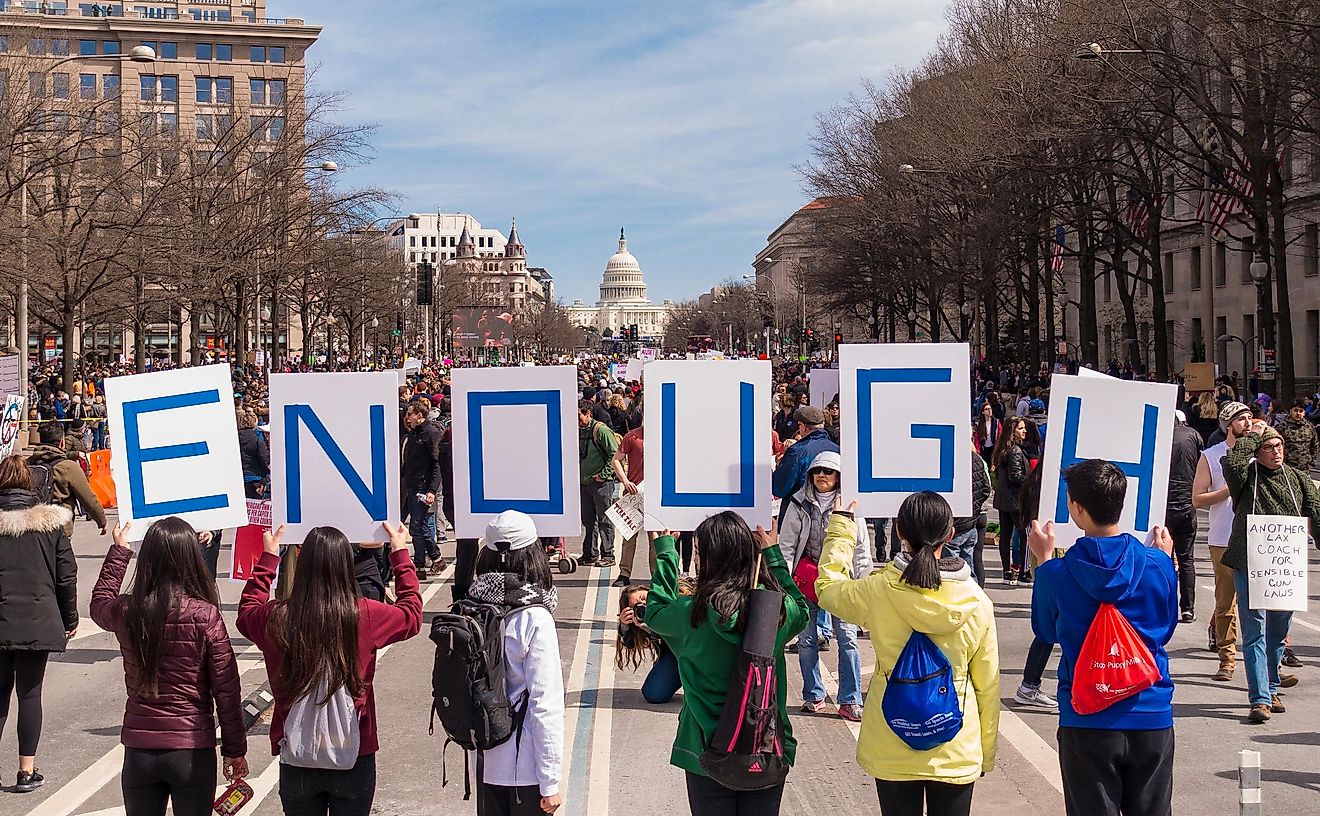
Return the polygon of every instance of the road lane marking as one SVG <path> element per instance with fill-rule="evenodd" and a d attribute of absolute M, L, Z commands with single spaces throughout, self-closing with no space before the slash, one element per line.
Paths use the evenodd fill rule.
<path fill-rule="evenodd" d="M 601 636 L 605 635 L 610 593 L 610 570 L 603 570 L 589 586 L 585 595 L 582 622 L 575 650 L 575 670 L 581 658 L 582 666 L 579 699 L 571 741 L 566 737 L 565 742 L 567 765 L 563 774 L 567 789 L 564 797 L 566 815 L 605 816 L 608 812 L 608 770 L 610 747 L 609 731 L 599 734 L 599 721 L 608 704 L 612 704 L 612 690 L 602 688 L 602 666 L 608 659 Z M 605 788 L 601 790 L 597 775 L 604 776 Z M 569 769 L 582 771 L 573 775 Z M 599 759 L 604 761 L 598 766 L 595 761 Z"/>
<path fill-rule="evenodd" d="M 1051 785 L 1060 795 L 1064 792 L 1058 756 L 1053 747 L 1041 737 L 1011 709 L 1001 704 L 999 732 Z"/>

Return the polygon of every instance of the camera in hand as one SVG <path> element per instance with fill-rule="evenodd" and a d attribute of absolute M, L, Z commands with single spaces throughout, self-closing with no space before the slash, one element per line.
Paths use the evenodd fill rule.
<path fill-rule="evenodd" d="M 646 607 L 645 603 L 638 603 L 633 605 L 634 619 L 639 623 L 645 622 L 645 617 Z"/>

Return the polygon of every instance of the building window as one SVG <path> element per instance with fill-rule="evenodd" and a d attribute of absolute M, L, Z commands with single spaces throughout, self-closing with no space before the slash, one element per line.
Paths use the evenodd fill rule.
<path fill-rule="evenodd" d="M 1304 226 L 1302 246 L 1304 275 L 1311 278 L 1320 274 L 1320 225 L 1313 223 Z"/>
<path fill-rule="evenodd" d="M 286 81 L 281 79 L 273 79 L 268 81 L 268 88 L 269 104 L 274 105 L 284 105 L 286 98 Z"/>
<path fill-rule="evenodd" d="M 263 79 L 250 79 L 250 103 L 254 105 L 263 105 L 267 104 L 267 82 Z"/>
<path fill-rule="evenodd" d="M 196 85 L 195 96 L 196 103 L 211 103 L 213 100 L 213 95 L 214 79 L 207 77 L 197 77 L 195 81 Z"/>
<path fill-rule="evenodd" d="M 232 61 L 232 45 L 226 44 L 216 44 L 215 49 L 215 59 L 218 61 Z"/>
<path fill-rule="evenodd" d="M 52 92 L 55 99 L 68 99 L 70 91 L 70 75 L 67 73 L 54 73 L 52 76 Z"/>
<path fill-rule="evenodd" d="M 1189 278 L 1191 282 L 1190 289 L 1194 291 L 1200 290 L 1202 283 L 1201 277 L 1202 263 L 1202 247 L 1196 246 L 1191 249 L 1191 268 L 1189 272 Z"/>
<path fill-rule="evenodd" d="M 174 103 L 178 101 L 178 76 L 156 76 L 144 75 L 140 77 L 141 87 L 141 101 L 158 102 Z"/>
<path fill-rule="evenodd" d="M 195 59 L 201 61 L 211 61 L 214 47 L 209 43 L 197 43 L 195 46 Z"/>
<path fill-rule="evenodd" d="M 117 98 L 120 93 L 121 81 L 121 77 L 117 75 L 104 75 L 102 78 L 102 94 L 105 99 Z"/>
<path fill-rule="evenodd" d="M 79 55 L 84 56 L 93 56 L 97 54 L 97 41 L 93 40 L 79 40 Z"/>
<path fill-rule="evenodd" d="M 285 63 L 285 47 L 271 46 L 268 50 L 269 63 Z"/>
<path fill-rule="evenodd" d="M 409 247 L 416 247 L 416 236 L 409 236 Z"/>
<path fill-rule="evenodd" d="M 51 49 L 50 53 L 54 56 L 68 56 L 70 53 L 70 41 L 67 39 L 52 39 L 50 42 Z"/>
<path fill-rule="evenodd" d="M 97 78 L 95 74 L 79 74 L 80 98 L 86 100 L 91 100 L 96 98 L 97 94 Z"/>
<path fill-rule="evenodd" d="M 29 94 L 35 98 L 44 98 L 45 94 L 45 74 L 38 72 L 29 72 Z"/>
<path fill-rule="evenodd" d="M 263 46 L 251 46 L 250 51 L 250 62 L 257 63 L 266 63 L 266 48 Z"/>
<path fill-rule="evenodd" d="M 160 58 L 173 60 L 178 58 L 178 42 L 162 42 L 158 55 Z"/>
<path fill-rule="evenodd" d="M 40 56 L 46 54 L 46 43 L 44 39 L 37 37 L 30 37 L 28 45 L 28 54 Z"/>
<path fill-rule="evenodd" d="M 1226 285 L 1227 270 L 1227 247 L 1225 243 L 1221 242 L 1217 242 L 1214 246 L 1213 267 L 1214 265 L 1214 285 L 1217 287 L 1222 287 Z"/>
<path fill-rule="evenodd" d="M 122 49 L 120 41 L 102 41 L 102 54 L 108 56 L 120 55 Z"/>

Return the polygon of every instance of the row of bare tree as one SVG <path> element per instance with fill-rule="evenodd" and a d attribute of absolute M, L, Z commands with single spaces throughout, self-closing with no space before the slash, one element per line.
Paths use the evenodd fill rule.
<path fill-rule="evenodd" d="M 1064 296 L 1074 292 L 1080 357 L 1099 366 L 1096 282 L 1108 274 L 1117 285 L 1126 347 L 1135 362 L 1148 365 L 1162 378 L 1170 374 L 1164 241 L 1180 229 L 1200 240 L 1197 203 L 1219 193 L 1242 221 L 1227 239 L 1232 249 L 1246 249 L 1270 266 L 1259 304 L 1260 344 L 1278 347 L 1279 392 L 1288 398 L 1295 391 L 1288 246 L 1300 239 L 1291 202 L 1304 182 L 1320 180 L 1317 128 L 1320 124 L 1320 4 L 1307 0 L 955 0 L 947 33 L 920 66 L 864 88 L 820 119 L 813 141 L 813 159 L 801 169 L 809 191 L 830 201 L 817 220 L 822 260 L 805 269 L 807 286 L 836 312 L 870 322 L 877 339 L 915 312 L 932 338 L 966 338 L 974 323 L 983 333 L 988 357 L 1036 365 L 1054 360 Z M 1064 229 L 1069 288 L 1051 263 L 1058 228 Z M 1149 309 L 1153 358 L 1144 361 L 1137 323 L 1140 309 Z M 1202 322 L 1195 357 L 1214 347 L 1213 324 Z"/>

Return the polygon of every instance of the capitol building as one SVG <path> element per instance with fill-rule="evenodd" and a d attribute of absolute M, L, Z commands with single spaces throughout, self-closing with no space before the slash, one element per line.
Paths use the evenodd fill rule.
<path fill-rule="evenodd" d="M 662 338 L 673 308 L 673 302 L 667 299 L 657 306 L 649 300 L 641 268 L 636 258 L 628 251 L 626 238 L 621 228 L 617 251 L 607 262 L 600 287 L 600 296 L 595 306 L 589 306 L 576 299 L 567 309 L 570 320 L 577 326 L 596 329 L 603 337 L 608 329 L 611 336 L 619 336 L 623 327 L 636 324 L 642 337 Z"/>

